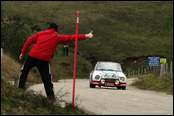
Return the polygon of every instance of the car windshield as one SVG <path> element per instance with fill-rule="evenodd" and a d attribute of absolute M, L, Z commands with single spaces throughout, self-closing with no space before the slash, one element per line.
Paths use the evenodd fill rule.
<path fill-rule="evenodd" d="M 99 62 L 96 67 L 96 70 L 102 70 L 113 71 L 117 71 L 122 72 L 122 71 L 121 67 L 119 63 L 107 62 Z"/>

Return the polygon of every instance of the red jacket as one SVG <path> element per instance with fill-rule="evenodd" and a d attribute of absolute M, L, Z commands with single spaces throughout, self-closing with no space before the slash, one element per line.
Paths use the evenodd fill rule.
<path fill-rule="evenodd" d="M 35 43 L 29 54 L 29 56 L 36 58 L 41 60 L 50 62 L 51 60 L 51 58 L 58 44 L 62 43 L 75 41 L 76 35 L 61 35 L 57 34 L 57 32 L 53 29 L 48 29 L 50 30 L 46 30 L 42 32 L 39 32 L 28 39 L 25 44 L 21 52 L 23 54 L 25 54 L 30 46 L 31 46 L 31 44 Z M 78 35 L 78 40 L 82 40 L 85 39 L 85 34 L 80 34 L 82 35 Z"/>

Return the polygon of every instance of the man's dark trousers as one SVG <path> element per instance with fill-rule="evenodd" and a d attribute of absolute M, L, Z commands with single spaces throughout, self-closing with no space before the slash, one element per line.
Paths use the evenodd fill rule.
<path fill-rule="evenodd" d="M 25 85 L 27 78 L 29 72 L 32 67 L 36 66 L 38 69 L 42 78 L 42 80 L 44 84 L 45 90 L 48 98 L 52 98 L 55 97 L 54 90 L 53 91 L 53 86 L 51 74 L 50 71 L 51 73 L 50 67 L 50 63 L 46 61 L 40 60 L 36 58 L 34 58 L 30 56 L 28 56 L 21 71 L 21 73 L 19 79 L 19 83 L 18 88 L 22 88 L 25 89 Z"/>

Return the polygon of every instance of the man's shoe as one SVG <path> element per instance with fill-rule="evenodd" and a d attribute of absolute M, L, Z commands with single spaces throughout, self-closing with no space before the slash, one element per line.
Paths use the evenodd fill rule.
<path fill-rule="evenodd" d="M 52 102 L 56 102 L 56 97 L 55 96 L 52 96 L 48 97 L 48 101 L 49 100 Z"/>

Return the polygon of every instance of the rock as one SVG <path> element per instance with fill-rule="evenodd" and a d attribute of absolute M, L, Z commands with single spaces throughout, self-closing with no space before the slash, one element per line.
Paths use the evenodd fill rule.
<path fill-rule="evenodd" d="M 29 101 L 32 101 L 36 96 L 37 98 L 37 93 L 35 91 L 31 90 L 27 90 L 23 92 L 22 97 L 25 99 Z"/>

